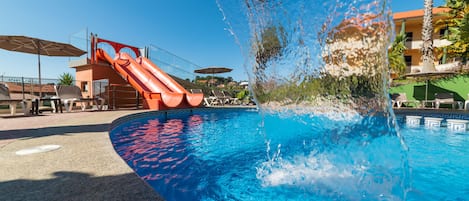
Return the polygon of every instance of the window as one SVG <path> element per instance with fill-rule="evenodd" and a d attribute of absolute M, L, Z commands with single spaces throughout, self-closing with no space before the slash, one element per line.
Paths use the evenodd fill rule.
<path fill-rule="evenodd" d="M 84 81 L 83 82 L 82 80 L 81 85 L 82 92 L 88 92 L 89 90 L 88 82 Z"/>
<path fill-rule="evenodd" d="M 406 34 L 406 42 L 414 40 L 413 39 L 413 32 L 408 32 L 404 33 Z"/>
<path fill-rule="evenodd" d="M 448 58 L 445 59 L 445 62 L 443 62 L 443 56 L 441 56 L 441 57 L 438 61 L 439 63 L 437 64 L 444 64 L 448 63 Z"/>
<path fill-rule="evenodd" d="M 445 35 L 445 31 L 448 29 L 440 29 L 439 34 L 440 37 L 443 37 Z"/>
<path fill-rule="evenodd" d="M 412 56 L 404 56 L 405 62 L 407 66 L 411 66 L 412 64 Z"/>

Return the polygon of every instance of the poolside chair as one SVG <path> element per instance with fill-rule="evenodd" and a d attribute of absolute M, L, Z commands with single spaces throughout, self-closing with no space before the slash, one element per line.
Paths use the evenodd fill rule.
<path fill-rule="evenodd" d="M 396 106 L 397 108 L 397 101 L 396 100 L 398 96 L 399 98 L 399 94 L 397 93 L 393 93 L 395 94 L 390 94 L 391 102 L 391 106 L 394 107 Z"/>
<path fill-rule="evenodd" d="M 236 104 L 240 104 L 240 100 L 232 94 L 226 91 L 222 91 L 222 93 L 226 96 L 224 97 L 229 98 L 228 103 L 231 104 L 235 105 Z"/>
<path fill-rule="evenodd" d="M 73 86 L 63 85 L 57 85 L 55 86 L 54 86 L 57 97 L 59 97 L 64 105 L 67 112 L 71 112 L 74 103 L 79 102 L 81 103 L 81 108 L 83 112 L 85 110 L 88 103 L 93 102 L 97 107 L 99 111 L 103 108 L 104 100 L 105 99 L 97 97 L 91 98 L 83 98 L 79 87 L 74 85 Z"/>
<path fill-rule="evenodd" d="M 11 115 L 16 115 L 16 108 L 18 103 L 20 103 L 24 114 L 27 115 L 29 114 L 29 109 L 28 111 L 27 105 L 31 105 L 30 104 L 26 104 L 26 100 L 20 99 L 12 99 L 10 96 L 10 92 L 7 84 L 3 83 L 0 83 L 0 105 L 9 105 Z"/>
<path fill-rule="evenodd" d="M 216 99 L 213 102 L 213 104 L 217 104 L 224 105 L 228 103 L 229 103 L 230 99 L 230 97 L 228 97 L 222 92 L 224 91 L 216 90 L 212 90 L 212 93 Z"/>
<path fill-rule="evenodd" d="M 448 104 L 452 105 L 452 109 L 454 109 L 456 105 L 456 104 L 461 105 L 462 105 L 462 101 L 460 104 L 460 101 L 455 101 L 454 98 L 453 93 L 435 93 L 435 98 L 434 102 L 435 104 L 435 108 L 439 108 L 441 104 Z M 461 107 L 460 105 L 459 107 Z"/>
<path fill-rule="evenodd" d="M 469 110 L 469 94 L 466 96 L 468 97 L 464 103 L 464 108 L 465 110 Z"/>
<path fill-rule="evenodd" d="M 406 94 L 407 93 L 397 93 L 399 94 L 395 95 L 393 104 L 395 103 L 397 107 L 397 108 L 401 108 L 403 105 L 404 104 L 412 104 L 416 107 L 418 107 L 420 103 L 419 101 L 415 100 L 408 100 Z"/>

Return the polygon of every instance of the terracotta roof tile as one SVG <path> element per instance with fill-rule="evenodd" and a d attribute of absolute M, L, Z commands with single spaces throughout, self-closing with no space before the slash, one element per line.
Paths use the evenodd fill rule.
<path fill-rule="evenodd" d="M 22 87 L 20 83 L 8 82 L 7 83 L 10 93 L 21 93 L 22 91 Z M 36 93 L 39 93 L 39 85 L 35 84 L 31 85 L 32 84 L 25 84 L 24 88 L 25 92 L 30 92 L 32 91 Z M 45 93 L 55 93 L 54 86 L 55 85 L 42 85 L 42 92 Z M 32 86 L 32 90 L 31 88 Z"/>

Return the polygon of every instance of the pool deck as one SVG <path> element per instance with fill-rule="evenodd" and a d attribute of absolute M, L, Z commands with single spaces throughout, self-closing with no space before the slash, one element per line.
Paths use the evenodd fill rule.
<path fill-rule="evenodd" d="M 77 112 L 58 114 L 46 113 L 40 116 L 22 117 L 9 117 L 0 114 L 0 200 L 48 200 L 130 200 L 134 201 L 147 200 L 162 200 L 155 191 L 139 178 L 114 150 L 109 138 L 108 131 L 112 121 L 122 116 L 142 112 L 146 110 L 127 110 L 123 111 Z M 43 145 L 52 145 L 61 145 L 60 149 L 52 151 L 27 155 L 17 155 L 16 151 Z"/>

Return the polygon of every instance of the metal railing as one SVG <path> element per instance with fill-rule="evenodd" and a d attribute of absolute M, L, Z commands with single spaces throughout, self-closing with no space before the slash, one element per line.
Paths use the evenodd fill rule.
<path fill-rule="evenodd" d="M 157 65 L 165 72 L 183 79 L 195 80 L 196 75 L 193 71 L 202 67 L 197 65 L 168 51 L 164 49 L 151 44 L 148 49 L 148 58 Z"/>
<path fill-rule="evenodd" d="M 197 74 L 193 71 L 202 67 L 192 62 L 153 44 L 148 44 L 145 48 L 141 47 L 142 54 L 144 55 L 157 65 L 164 71 L 169 74 L 171 74 L 184 79 L 194 80 Z M 73 58 L 73 60 L 83 60 L 83 58 L 91 58 L 90 51 L 91 53 L 90 42 L 90 33 L 87 28 L 70 35 L 70 43 L 75 46 L 79 48 L 88 52 L 89 53 L 78 58 Z M 98 44 L 99 48 L 104 49 L 111 57 L 115 57 L 112 47 L 106 43 Z M 133 53 L 130 54 L 135 56 Z M 122 50 L 125 51 L 125 48 Z"/>
<path fill-rule="evenodd" d="M 24 77 L 20 77 L 8 76 L 0 75 L 0 83 L 5 83 L 9 86 L 10 94 L 22 94 L 24 98 L 25 95 L 39 96 L 41 90 L 43 96 L 54 96 L 55 94 L 54 85 L 60 84 L 60 79 L 55 79 L 41 78 L 41 85 L 39 85 L 39 78 Z M 88 81 L 73 80 L 72 83 L 78 86 L 90 86 L 91 83 Z M 82 89 L 82 92 L 87 92 L 87 91 Z"/>
<path fill-rule="evenodd" d="M 109 100 L 109 109 L 113 109 L 114 110 L 124 108 L 132 108 L 139 109 L 143 107 L 142 103 L 142 99 L 140 95 L 131 85 L 115 84 L 111 84 L 110 83 L 108 92 L 110 93 L 108 94 Z"/>

